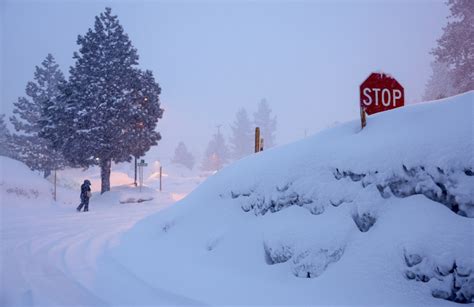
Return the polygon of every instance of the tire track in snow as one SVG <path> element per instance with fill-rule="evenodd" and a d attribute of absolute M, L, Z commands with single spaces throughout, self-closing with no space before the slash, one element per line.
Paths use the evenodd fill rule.
<path fill-rule="evenodd" d="M 2 226 L 2 266 L 10 268 L 2 271 L 2 283 L 13 282 L 11 287 L 1 287 L 5 292 L 0 297 L 0 304 L 5 305 L 108 305 L 96 283 L 98 267 L 97 261 L 112 243 L 116 241 L 122 233 L 134 225 L 138 220 L 159 210 L 161 207 L 136 206 L 132 207 L 112 207 L 85 214 L 72 211 L 69 215 L 63 211 L 57 212 L 53 208 L 39 216 L 33 215 L 17 216 L 9 222 L 7 227 Z M 144 301 L 134 295 L 141 294 L 150 304 L 159 303 L 175 304 L 180 302 L 189 305 L 197 302 L 154 288 L 132 276 L 125 268 L 115 265 L 116 271 L 108 271 L 109 275 L 99 277 L 110 285 L 109 289 L 115 293 L 120 292 L 125 301 Z M 113 280 L 125 281 L 135 292 L 128 291 Z M 113 300 L 118 305 L 124 302 Z"/>

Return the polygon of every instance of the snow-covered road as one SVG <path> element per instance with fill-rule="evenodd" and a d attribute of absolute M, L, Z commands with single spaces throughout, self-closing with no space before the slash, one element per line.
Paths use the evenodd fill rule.
<path fill-rule="evenodd" d="M 74 205 L 48 205 L 42 204 L 18 206 L 4 206 L 2 211 L 1 236 L 1 265 L 2 277 L 0 305 L 4 306 L 19 305 L 23 306 L 40 305 L 44 306 L 59 305 L 115 305 L 158 304 L 193 304 L 197 303 L 159 289 L 154 289 L 141 280 L 134 278 L 126 268 L 109 257 L 105 260 L 106 251 L 120 240 L 120 235 L 141 219 L 164 208 L 170 204 L 148 203 L 95 207 L 92 201 L 90 211 L 86 213 L 74 211 Z"/>

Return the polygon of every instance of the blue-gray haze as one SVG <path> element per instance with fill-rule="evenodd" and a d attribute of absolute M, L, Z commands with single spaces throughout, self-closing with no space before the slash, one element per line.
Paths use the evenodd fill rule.
<path fill-rule="evenodd" d="M 385 71 L 396 77 L 404 86 L 408 104 L 420 100 L 427 80 L 431 72 L 429 64 L 432 59 L 429 52 L 442 32 L 449 11 L 443 1 L 428 0 L 366 1 L 156 1 L 20 1 L 0 0 L 1 22 L 1 112 L 11 113 L 13 100 L 24 93 L 26 82 L 32 79 L 34 66 L 39 64 L 49 52 L 53 54 L 67 76 L 73 52 L 77 50 L 76 39 L 78 34 L 84 34 L 93 24 L 95 17 L 109 5 L 117 15 L 140 55 L 140 66 L 153 71 L 163 90 L 161 97 L 165 113 L 158 126 L 163 138 L 155 152 L 163 156 L 171 156 L 179 141 L 183 140 L 194 153 L 202 153 L 217 125 L 222 124 L 224 132 L 229 136 L 231 124 L 239 107 L 245 107 L 251 116 L 261 98 L 266 98 L 278 118 L 277 143 L 284 144 L 301 138 L 335 123 L 358 118 L 358 85 L 373 71 Z"/>

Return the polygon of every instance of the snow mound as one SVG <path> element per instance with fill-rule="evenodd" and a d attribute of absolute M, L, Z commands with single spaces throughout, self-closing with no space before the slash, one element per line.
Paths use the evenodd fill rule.
<path fill-rule="evenodd" d="M 5 205 L 11 203 L 16 203 L 18 199 L 22 199 L 24 201 L 32 201 L 40 199 L 43 200 L 52 200 L 52 184 L 38 174 L 32 171 L 23 163 L 13 159 L 2 156 L 0 156 L 0 190 L 2 205 Z"/>
<path fill-rule="evenodd" d="M 103 194 L 96 192 L 92 193 L 91 202 L 92 202 L 98 205 L 106 205 L 129 204 L 136 204 L 140 203 L 147 202 L 157 199 L 159 196 L 159 192 L 151 188 L 145 186 L 141 188 L 135 187 L 132 183 L 131 185 L 125 185 L 113 187 L 111 190 Z"/>
<path fill-rule="evenodd" d="M 153 287 L 177 291 L 182 295 L 209 304 L 393 304 L 402 305 L 445 304 L 449 302 L 468 303 L 473 301 L 474 285 L 474 194 L 473 121 L 474 91 L 447 99 L 409 106 L 370 116 L 367 127 L 361 131 L 358 120 L 343 124 L 293 144 L 268 150 L 245 158 L 227 167 L 206 181 L 187 197 L 172 207 L 142 221 L 126 234 L 111 256 Z"/>

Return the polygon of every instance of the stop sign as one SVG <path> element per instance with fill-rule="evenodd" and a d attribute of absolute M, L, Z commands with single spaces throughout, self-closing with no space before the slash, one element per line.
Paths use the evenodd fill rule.
<path fill-rule="evenodd" d="M 372 73 L 360 86 L 360 105 L 365 111 L 369 115 L 404 106 L 404 90 L 397 80 L 387 74 L 381 73 Z"/>

